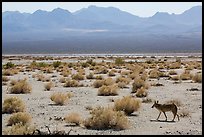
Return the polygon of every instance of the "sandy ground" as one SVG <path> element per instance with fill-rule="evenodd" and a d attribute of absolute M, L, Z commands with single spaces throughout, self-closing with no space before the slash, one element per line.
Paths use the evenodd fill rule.
<path fill-rule="evenodd" d="M 44 86 L 45 82 L 37 81 L 36 79 L 32 78 L 32 74 L 37 72 L 20 72 L 19 74 L 12 76 L 8 76 L 12 79 L 28 78 L 28 82 L 32 85 L 32 93 L 28 94 L 6 94 L 7 86 L 2 86 L 2 102 L 7 97 L 13 96 L 17 96 L 21 98 L 26 104 L 26 111 L 32 115 L 32 124 L 42 131 L 47 131 L 45 126 L 49 126 L 51 130 L 65 130 L 66 132 L 72 129 L 70 134 L 89 135 L 104 135 L 108 134 L 115 135 L 144 135 L 149 134 L 147 135 L 186 134 L 193 135 L 202 134 L 202 83 L 193 83 L 189 80 L 190 81 L 184 81 L 178 84 L 174 84 L 172 80 L 168 80 L 165 78 L 160 78 L 158 83 L 162 83 L 164 86 L 159 87 L 155 87 L 151 86 L 148 90 L 148 98 L 151 98 L 153 100 L 159 100 L 159 103 L 163 103 L 168 100 L 177 99 L 181 101 L 182 105 L 180 106 L 178 111 L 185 109 L 189 111 L 191 117 L 180 117 L 180 122 L 176 117 L 175 122 L 169 122 L 173 119 L 173 114 L 171 112 L 167 112 L 168 122 L 162 121 L 166 119 L 163 114 L 161 114 L 160 121 L 156 121 L 159 111 L 154 108 L 151 108 L 154 102 L 146 103 L 142 103 L 141 107 L 138 112 L 134 112 L 131 116 L 127 116 L 130 123 L 130 127 L 128 129 L 119 131 L 111 130 L 95 130 L 87 129 L 82 126 L 69 126 L 63 121 L 58 121 L 53 119 L 56 117 L 63 117 L 72 112 L 78 112 L 84 119 L 90 117 L 89 111 L 85 109 L 88 106 L 113 106 L 114 102 L 110 102 L 110 99 L 117 99 L 130 94 L 132 86 L 130 83 L 127 88 L 121 89 L 118 91 L 119 95 L 115 96 L 97 96 L 98 90 L 91 85 L 95 80 L 86 80 L 80 81 L 86 85 L 90 85 L 88 87 L 82 87 L 66 88 L 61 85 L 63 84 L 59 82 L 59 73 L 55 72 L 47 75 L 49 76 L 55 75 L 58 76 L 50 79 L 54 81 L 57 86 L 51 89 L 51 91 L 44 91 Z M 69 91 L 73 92 L 74 96 L 72 97 L 66 105 L 62 106 L 52 105 L 54 104 L 50 99 L 51 94 L 58 91 L 66 92 Z M 10 116 L 10 114 L 2 114 L 2 132 L 6 127 L 7 120 Z M 11 62 L 22 64 L 20 63 L 26 64 L 32 62 L 29 60 L 25 60 L 15 61 L 15 60 Z M 200 91 L 187 91 L 191 88 L 198 88 Z M 151 79 L 150 83 L 158 82 L 158 79 Z M 175 70 L 179 73 L 183 71 L 180 69 Z M 7 62 L 9 60 L 3 60 L 3 63 Z M 120 75 L 116 73 L 117 74 L 114 79 Z M 89 70 L 86 70 L 87 75 Z M 192 70 L 196 72 L 198 70 Z M 104 76 L 108 76 L 105 73 Z"/>

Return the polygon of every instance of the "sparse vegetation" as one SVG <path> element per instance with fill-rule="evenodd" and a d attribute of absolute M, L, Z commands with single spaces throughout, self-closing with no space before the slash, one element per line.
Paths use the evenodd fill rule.
<path fill-rule="evenodd" d="M 114 109 L 118 111 L 124 111 L 125 113 L 125 114 L 129 115 L 133 113 L 134 111 L 138 111 L 139 107 L 140 109 L 141 103 L 139 99 L 135 99 L 130 96 L 126 96 L 121 99 L 117 99 L 114 103 L 115 103 L 114 105 Z"/>
<path fill-rule="evenodd" d="M 74 112 L 70 113 L 69 115 L 65 116 L 65 122 L 67 123 L 76 124 L 74 125 L 79 125 L 80 124 L 82 120 L 79 114 Z"/>
<path fill-rule="evenodd" d="M 113 96 L 118 95 L 117 91 L 118 87 L 116 85 L 112 85 L 108 86 L 104 85 L 98 89 L 98 95 L 101 96 Z"/>
<path fill-rule="evenodd" d="M 202 83 L 202 74 L 200 73 L 196 73 L 192 78 L 193 81 L 197 83 Z"/>
<path fill-rule="evenodd" d="M 79 82 L 75 80 L 70 80 L 68 79 L 64 85 L 64 87 L 78 87 L 79 86 Z"/>
<path fill-rule="evenodd" d="M 10 91 L 10 93 L 17 94 L 31 93 L 32 88 L 30 84 L 27 84 L 29 83 L 25 80 L 27 79 L 22 79 L 24 80 L 19 80 L 16 82 L 15 83 L 11 88 Z"/>
<path fill-rule="evenodd" d="M 78 74 L 73 74 L 72 77 L 73 80 L 84 80 L 84 76 L 80 73 L 76 73 Z"/>
<path fill-rule="evenodd" d="M 44 90 L 46 91 L 50 91 L 53 86 L 53 83 L 51 82 L 47 83 L 44 85 Z"/>
<path fill-rule="evenodd" d="M 23 112 L 16 112 L 18 113 L 14 113 L 8 120 L 8 124 L 6 125 L 10 126 L 14 125 L 18 123 L 21 123 L 23 125 L 30 124 L 31 122 L 32 117 L 27 113 Z"/>
<path fill-rule="evenodd" d="M 58 93 L 53 93 L 50 98 L 51 100 L 55 102 L 56 105 L 61 105 L 61 106 L 65 104 L 68 100 L 70 97 L 67 93 L 57 92 Z"/>
<path fill-rule="evenodd" d="M 2 112 L 5 113 L 12 114 L 10 113 L 23 112 L 25 111 L 25 105 L 24 103 L 20 98 L 16 97 L 10 97 L 6 99 L 5 99 L 3 103 Z"/>
<path fill-rule="evenodd" d="M 93 115 L 89 118 L 84 120 L 84 124 L 86 128 L 91 129 L 102 130 L 109 129 L 113 129 L 120 130 L 127 129 L 129 126 L 129 122 L 127 118 L 122 111 L 115 111 L 111 108 L 108 108 L 98 107 L 92 110 L 91 111 L 91 115 Z"/>

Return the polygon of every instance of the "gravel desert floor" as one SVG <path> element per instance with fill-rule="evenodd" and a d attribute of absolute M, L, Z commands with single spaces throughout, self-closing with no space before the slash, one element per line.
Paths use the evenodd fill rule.
<path fill-rule="evenodd" d="M 12 68 L 4 68 L 2 71 L 2 77 L 9 80 L 2 80 L 2 105 L 6 98 L 16 96 L 22 100 L 25 104 L 26 108 L 25 112 L 29 113 L 32 118 L 30 125 L 43 132 L 47 132 L 49 127 L 50 131 L 59 131 L 70 132 L 69 135 L 154 135 L 166 135 L 170 134 L 175 135 L 179 134 L 184 135 L 202 135 L 202 57 L 180 57 L 179 59 L 175 57 L 136 57 L 134 58 L 122 57 L 123 60 L 116 61 L 116 57 L 73 57 L 43 58 L 20 56 L 4 56 L 2 60 L 2 66 L 8 66 L 8 62 L 11 62 L 16 65 Z M 113 107 L 116 100 L 124 97 L 125 96 L 131 96 L 132 98 L 140 100 L 141 104 L 138 110 L 126 116 L 128 120 L 129 126 L 123 130 L 109 129 L 94 129 L 88 128 L 81 123 L 77 125 L 70 124 L 65 121 L 65 116 L 73 112 L 78 113 L 83 121 L 91 116 L 90 110 L 99 106 L 104 107 Z M 117 88 L 117 95 L 99 96 L 99 88 L 95 88 L 93 83 L 98 80 L 94 79 L 96 78 L 90 79 L 86 77 L 92 72 L 94 76 L 100 76 L 104 79 L 111 78 L 116 83 L 118 77 L 130 78 L 130 81 L 124 86 Z M 160 112 L 156 108 L 152 108 L 152 106 L 157 99 L 162 104 L 170 101 L 174 101 L 178 108 L 179 122 L 177 116 L 172 123 L 173 115 L 172 111 L 166 112 L 168 120 L 166 122 L 163 112 L 158 120 L 156 120 Z M 26 80 L 31 87 L 31 92 L 26 94 L 17 94 L 11 93 L 12 86 L 10 81 L 15 80 L 23 79 L 26 78 Z M 137 76 L 140 76 L 146 72 L 147 76 L 145 81 L 148 87 L 145 91 L 147 93 L 141 97 L 136 95 L 137 91 L 133 94 L 132 91 L 133 83 Z M 63 105 L 56 105 L 50 98 L 51 95 L 57 92 L 66 93 L 70 92 L 73 96 Z M 32 68 L 31 65 L 35 59 L 36 63 L 45 62 L 46 64 L 53 64 L 53 62 L 59 61 L 60 65 L 55 67 L 48 65 L 51 71 L 49 72 L 44 68 L 49 68 L 48 67 Z M 14 114 L 2 113 L 2 134 L 13 134 L 11 133 L 5 133 L 4 130 L 12 127 L 7 125 L 9 117 Z M 74 79 L 78 82 L 80 86 L 72 87 L 65 87 L 66 79 Z M 154 69 L 165 75 L 151 76 L 151 70 Z M 45 84 L 49 83 L 51 81 L 53 85 L 50 91 L 45 91 Z M 71 76 L 80 72 L 84 77 L 83 79 L 76 79 Z M 183 78 L 181 77 L 184 71 L 189 71 L 190 78 Z M 172 69 L 180 79 L 177 80 L 173 79 L 174 76 L 169 73 Z M 9 74 L 5 73 L 6 69 L 11 71 L 17 68 L 17 72 L 13 74 Z M 70 70 L 68 74 L 61 74 L 60 68 Z M 198 80 L 193 79 L 197 73 L 201 78 Z M 46 80 L 39 80 L 37 76 L 42 75 Z M 100 70 L 101 67 L 107 71 L 103 73 L 95 70 Z M 113 71 L 114 75 L 109 75 L 111 70 Z M 59 80 L 65 78 L 65 83 Z M 143 68 L 139 73 L 135 73 L 140 69 Z M 91 63 L 86 62 L 91 59 L 92 59 Z M 174 67 L 174 65 L 179 65 L 179 67 Z"/>

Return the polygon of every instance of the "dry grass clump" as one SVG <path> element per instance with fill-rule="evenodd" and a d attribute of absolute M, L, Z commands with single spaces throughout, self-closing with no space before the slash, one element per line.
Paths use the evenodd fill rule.
<path fill-rule="evenodd" d="M 123 77 L 119 77 L 116 79 L 116 83 L 122 82 L 126 84 L 129 84 L 131 80 L 131 79 Z"/>
<path fill-rule="evenodd" d="M 70 80 L 68 79 L 64 85 L 64 87 L 79 87 L 79 82 L 75 80 Z"/>
<path fill-rule="evenodd" d="M 109 77 L 115 76 L 115 74 L 114 70 L 110 70 L 112 71 L 109 71 L 108 76 L 111 76 Z"/>
<path fill-rule="evenodd" d="M 178 107 L 182 106 L 182 104 L 180 100 L 178 99 L 172 99 L 165 102 L 168 104 L 172 104 L 173 103 Z"/>
<path fill-rule="evenodd" d="M 98 89 L 98 95 L 101 96 L 113 96 L 118 95 L 117 91 L 118 87 L 116 85 L 112 85 L 108 86 L 104 85 Z"/>
<path fill-rule="evenodd" d="M 68 100 L 70 98 L 69 94 L 60 92 L 56 92 L 58 93 L 53 93 L 50 98 L 51 100 L 55 102 L 56 105 L 61 105 L 61 106 L 65 104 Z"/>
<path fill-rule="evenodd" d="M 93 73 L 88 73 L 90 74 L 85 77 L 88 79 L 94 79 L 95 78 Z"/>
<path fill-rule="evenodd" d="M 7 70 L 3 70 L 2 75 L 6 76 L 10 76 L 14 75 L 14 74 L 12 70 L 13 69 L 5 69 Z"/>
<path fill-rule="evenodd" d="M 169 73 L 169 75 L 177 75 L 177 72 L 174 70 L 170 70 Z"/>
<path fill-rule="evenodd" d="M 51 82 L 47 83 L 44 85 L 44 90 L 46 91 L 50 91 L 53 86 L 53 83 Z"/>
<path fill-rule="evenodd" d="M 3 132 L 4 135 L 32 135 L 32 134 L 36 129 L 34 126 L 24 125 L 20 123 L 16 123 L 18 124 L 13 125 L 10 127 L 6 128 Z"/>
<path fill-rule="evenodd" d="M 65 83 L 66 81 L 67 80 L 63 77 L 62 76 L 59 80 L 60 83 Z"/>
<path fill-rule="evenodd" d="M 109 85 L 113 85 L 115 82 L 112 78 L 108 78 L 104 80 L 104 85 L 109 86 Z"/>
<path fill-rule="evenodd" d="M 98 107 L 96 108 L 91 110 L 91 112 L 90 112 L 92 116 L 89 118 L 84 120 L 84 124 L 86 128 L 91 129 L 101 130 L 112 129 L 120 130 L 127 129 L 129 126 L 129 122 L 127 118 L 122 111 L 115 111 L 111 108 Z"/>
<path fill-rule="evenodd" d="M 193 81 L 197 83 L 202 83 L 202 73 L 196 73 L 192 78 Z"/>
<path fill-rule="evenodd" d="M 25 111 L 25 105 L 24 103 L 20 98 L 16 97 L 10 97 L 6 99 L 5 99 L 3 103 L 2 112 L 5 113 L 12 114 L 10 113 L 23 112 Z"/>
<path fill-rule="evenodd" d="M 177 76 L 171 76 L 171 79 L 175 81 L 176 81 L 180 80 L 180 76 L 176 75 Z"/>
<path fill-rule="evenodd" d="M 70 113 L 69 115 L 65 116 L 65 122 L 67 123 L 76 124 L 74 125 L 79 125 L 80 124 L 82 120 L 79 114 L 74 112 Z"/>
<path fill-rule="evenodd" d="M 63 71 L 59 74 L 65 77 L 68 77 L 71 73 L 71 71 L 67 69 L 63 69 Z"/>
<path fill-rule="evenodd" d="M 96 80 L 96 82 L 95 80 L 93 84 L 94 88 L 98 88 L 104 85 L 104 80 Z"/>
<path fill-rule="evenodd" d="M 10 89 L 10 93 L 17 94 L 31 93 L 32 88 L 30 84 L 25 80 L 27 79 L 22 79 L 24 80 L 19 80 L 16 82 L 14 84 Z"/>
<path fill-rule="evenodd" d="M 14 113 L 8 120 L 8 124 L 6 125 L 10 126 L 14 125 L 18 123 L 21 123 L 23 125 L 30 124 L 31 122 L 32 117 L 27 113 L 23 112 L 17 112 L 19 113 Z"/>
<path fill-rule="evenodd" d="M 76 73 L 78 74 L 74 74 L 70 77 L 72 77 L 72 79 L 77 80 L 84 80 L 84 76 L 80 73 Z"/>
<path fill-rule="evenodd" d="M 117 99 L 114 103 L 114 109 L 117 111 L 124 111 L 126 115 L 129 115 L 135 111 L 138 111 L 139 107 L 140 109 L 141 103 L 139 99 L 135 99 L 130 96 L 126 96 L 121 99 Z"/>
<path fill-rule="evenodd" d="M 147 82 L 141 79 L 142 78 L 137 78 L 137 80 L 136 78 L 132 84 L 132 92 L 130 93 L 136 93 L 138 89 L 141 89 L 139 88 L 144 87 L 146 89 L 150 88 L 149 87 L 147 83 L 145 83 Z"/>
<path fill-rule="evenodd" d="M 50 77 L 46 77 L 42 74 L 36 74 L 35 76 L 37 79 L 37 81 L 48 82 L 50 81 Z"/>
<path fill-rule="evenodd" d="M 149 78 L 158 78 L 159 76 L 159 71 L 156 69 L 154 69 L 150 71 L 149 74 Z"/>
<path fill-rule="evenodd" d="M 144 87 L 140 87 L 142 88 L 137 89 L 136 96 L 139 97 L 146 97 L 148 95 L 147 91 Z"/>
<path fill-rule="evenodd" d="M 181 68 L 181 63 L 179 62 L 172 62 L 174 63 L 169 64 L 168 69 L 177 69 Z"/>
<path fill-rule="evenodd" d="M 2 77 L 2 82 L 8 82 L 9 80 L 9 78 L 5 76 Z"/>
<path fill-rule="evenodd" d="M 187 70 L 186 70 L 180 75 L 180 79 L 183 80 L 188 80 L 192 79 L 193 75 L 189 73 L 191 72 Z"/>
<path fill-rule="evenodd" d="M 104 79 L 103 76 L 99 75 L 94 78 L 97 80 L 103 80 Z"/>

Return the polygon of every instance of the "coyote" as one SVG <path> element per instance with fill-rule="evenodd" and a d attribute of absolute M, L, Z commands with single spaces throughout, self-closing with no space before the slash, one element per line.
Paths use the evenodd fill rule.
<path fill-rule="evenodd" d="M 159 115 L 157 119 L 158 120 L 161 114 L 161 112 L 163 112 L 166 118 L 166 122 L 167 121 L 167 117 L 165 113 L 165 112 L 169 111 L 173 111 L 172 112 L 174 115 L 174 117 L 172 121 L 174 121 L 174 120 L 177 114 L 178 120 L 179 122 L 179 115 L 177 113 L 177 107 L 174 103 L 170 104 L 158 104 L 158 101 L 155 101 L 152 107 L 152 108 L 156 107 L 156 109 L 160 111 Z"/>

